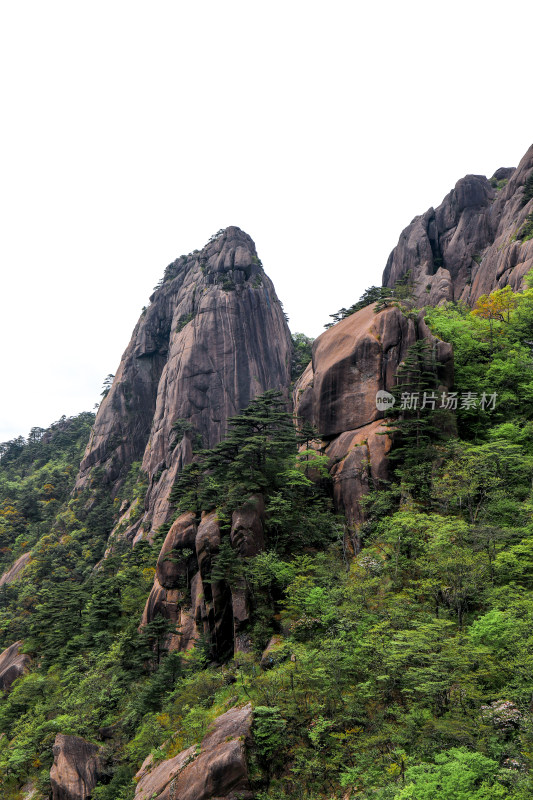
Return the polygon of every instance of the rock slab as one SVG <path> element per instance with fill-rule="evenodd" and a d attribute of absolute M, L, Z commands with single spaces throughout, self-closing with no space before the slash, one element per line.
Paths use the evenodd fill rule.
<path fill-rule="evenodd" d="M 250 704 L 241 708 L 233 708 L 216 719 L 199 747 L 193 746 L 183 751 L 173 758 L 163 762 L 149 770 L 149 763 L 145 762 L 139 772 L 135 800 L 201 800 L 252 800 L 253 796 L 250 785 L 245 752 L 251 741 L 252 708 Z"/>
<path fill-rule="evenodd" d="M 28 552 L 21 555 L 14 563 L 0 578 L 0 587 L 11 584 L 21 573 L 30 560 L 32 554 Z"/>
<path fill-rule="evenodd" d="M 8 691 L 15 680 L 23 675 L 30 661 L 29 656 L 20 652 L 23 642 L 19 641 L 6 648 L 0 655 L 0 690 Z"/>
<path fill-rule="evenodd" d="M 86 741 L 80 737 L 57 734 L 53 748 L 54 762 L 50 772 L 50 780 L 52 788 L 52 800 L 88 800 L 97 784 L 99 769 L 98 747 Z"/>

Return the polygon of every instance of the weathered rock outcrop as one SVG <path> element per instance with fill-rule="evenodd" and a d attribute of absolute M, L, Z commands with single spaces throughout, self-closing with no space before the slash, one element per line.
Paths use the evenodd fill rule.
<path fill-rule="evenodd" d="M 166 537 L 160 552 L 156 566 L 156 574 L 162 585 L 169 589 L 180 588 L 188 585 L 190 581 L 190 576 L 194 573 L 196 566 L 194 555 L 197 532 L 197 528 L 195 516 L 192 512 L 185 512 L 177 518 L 171 527 Z"/>
<path fill-rule="evenodd" d="M 235 651 L 247 650 L 249 646 L 247 629 L 251 611 L 247 588 L 244 580 L 236 580 L 230 587 L 226 581 L 212 574 L 222 542 L 222 534 L 216 510 L 203 513 L 199 525 L 190 511 L 180 515 L 170 528 L 158 558 L 154 584 L 146 604 L 141 622 L 142 628 L 158 616 L 166 618 L 177 630 L 168 637 L 169 650 L 186 650 L 193 646 L 201 634 L 207 634 L 217 655 L 228 652 L 232 645 Z M 264 546 L 263 520 L 265 511 L 263 496 L 255 495 L 233 513 L 230 533 L 226 535 L 236 558 L 248 558 L 260 552 Z"/>
<path fill-rule="evenodd" d="M 182 800 L 252 800 L 253 796 L 250 786 L 246 758 L 246 749 L 250 745 L 252 714 L 251 705 L 240 708 L 233 708 L 215 720 L 211 729 L 200 744 L 199 752 L 195 745 L 183 751 L 176 756 L 150 769 L 150 764 L 146 762 L 138 773 L 139 780 L 134 800 L 171 800 L 176 797 Z"/>
<path fill-rule="evenodd" d="M 23 675 L 27 666 L 29 665 L 30 660 L 29 656 L 20 652 L 22 645 L 22 641 L 17 641 L 0 654 L 0 690 L 5 691 L 9 690 L 14 681 Z"/>
<path fill-rule="evenodd" d="M 57 734 L 53 748 L 54 762 L 50 772 L 50 779 L 52 790 L 52 800 L 87 800 L 91 795 L 97 783 L 100 766 L 98 755 L 98 747 L 79 737 Z"/>
<path fill-rule="evenodd" d="M 387 429 L 379 419 L 355 430 L 345 431 L 325 446 L 325 452 L 330 460 L 330 474 L 332 478 L 335 508 L 344 513 L 352 533 L 362 522 L 363 516 L 359 502 L 362 496 L 388 478 L 387 458 L 391 445 L 391 438 L 387 434 Z"/>
<path fill-rule="evenodd" d="M 231 545 L 237 557 L 242 558 L 253 557 L 263 550 L 265 544 L 263 527 L 264 523 L 265 507 L 264 500 L 261 495 L 254 495 L 240 508 L 233 512 L 230 539 Z M 233 639 L 235 652 L 248 652 L 251 647 L 251 642 L 248 629 L 252 611 L 245 579 L 241 578 L 235 581 L 231 589 L 231 601 L 233 616 Z"/>
<path fill-rule="evenodd" d="M 191 649 L 205 625 L 207 613 L 203 599 L 203 588 L 198 568 L 196 553 L 196 542 L 197 528 L 194 514 L 186 512 L 173 523 L 166 537 L 158 558 L 154 584 L 146 604 L 141 623 L 141 628 L 158 616 L 162 616 L 174 626 L 176 632 L 169 635 L 168 646 L 171 651 L 182 651 Z"/>
<path fill-rule="evenodd" d="M 398 244 L 389 257 L 383 276 L 383 286 L 392 286 L 409 271 L 417 298 L 425 305 L 435 305 L 444 300 L 461 300 L 473 304 L 480 295 L 509 284 L 515 289 L 520 287 L 524 274 L 533 267 L 533 240 L 523 241 L 519 236 L 527 216 L 533 212 L 533 198 L 524 204 L 524 185 L 533 174 L 533 145 L 522 159 L 517 169 L 499 169 L 490 181 L 485 176 L 469 175 L 460 180 L 437 209 L 431 208 L 424 214 L 415 218 L 401 234 Z"/>
<path fill-rule="evenodd" d="M 77 489 L 88 485 L 92 469 L 101 464 L 110 483 L 117 485 L 133 461 L 143 458 L 143 468 L 150 478 L 145 506 L 154 531 L 169 518 L 168 496 L 179 470 L 192 459 L 192 445 L 200 439 L 204 447 L 211 447 L 224 437 L 228 418 L 242 409 L 256 396 L 269 389 L 287 390 L 290 381 L 291 337 L 282 309 L 271 281 L 264 272 L 252 239 L 237 227 L 230 227 L 221 233 L 202 250 L 179 258 L 167 268 L 164 281 L 151 297 L 151 303 L 138 322 L 107 397 L 102 401 L 77 479 Z M 186 420 L 191 429 L 179 432 L 173 427 L 176 420 Z"/>
<path fill-rule="evenodd" d="M 263 669 L 270 669 L 277 663 L 283 660 L 284 656 L 283 650 L 284 648 L 284 641 L 281 635 L 276 634 L 272 636 L 262 654 L 260 664 Z"/>
<path fill-rule="evenodd" d="M 435 338 L 421 317 L 415 320 L 403 314 L 399 307 L 390 307 L 376 314 L 372 304 L 343 320 L 318 337 L 313 346 L 312 361 L 294 387 L 295 412 L 299 418 L 313 423 L 323 438 L 323 446 L 330 459 L 330 473 L 333 479 L 334 498 L 337 509 L 344 511 L 350 530 L 354 531 L 363 519 L 359 500 L 373 486 L 387 477 L 387 455 L 391 441 L 382 425 L 383 412 L 376 407 L 376 393 L 381 390 L 389 390 L 394 386 L 396 371 L 406 355 L 409 347 L 419 339 L 424 339 L 432 345 L 438 369 L 438 377 L 442 386 L 451 386 L 453 379 L 453 362 L 451 346 Z"/>
<path fill-rule="evenodd" d="M 31 559 L 31 553 L 28 552 L 21 555 L 14 563 L 0 578 L 0 587 L 11 584 L 19 576 Z"/>

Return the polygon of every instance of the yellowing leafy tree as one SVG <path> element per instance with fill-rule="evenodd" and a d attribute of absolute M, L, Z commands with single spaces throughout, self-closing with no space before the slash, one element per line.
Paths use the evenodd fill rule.
<path fill-rule="evenodd" d="M 509 322 L 511 313 L 518 306 L 518 296 L 509 285 L 502 289 L 493 291 L 490 295 L 483 294 L 476 303 L 472 313 L 485 319 L 496 320 L 503 322 Z"/>
<path fill-rule="evenodd" d="M 472 312 L 473 315 L 489 321 L 490 339 L 491 349 L 494 342 L 494 322 L 510 323 L 511 313 L 518 305 L 518 297 L 509 285 L 502 289 L 494 291 L 489 295 L 481 295 L 477 301 Z"/>

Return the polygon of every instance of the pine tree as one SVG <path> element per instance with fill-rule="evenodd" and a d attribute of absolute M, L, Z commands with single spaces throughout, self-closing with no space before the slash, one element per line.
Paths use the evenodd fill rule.
<path fill-rule="evenodd" d="M 249 495 L 258 492 L 267 492 L 269 488 L 276 485 L 277 476 L 282 470 L 288 456 L 297 450 L 297 438 L 292 416 L 286 409 L 286 403 L 279 391 L 270 390 L 255 399 L 239 414 L 229 419 L 228 424 L 229 429 L 226 438 L 212 449 L 199 452 L 195 462 L 184 469 L 178 478 L 172 493 L 172 501 L 177 502 L 180 509 L 198 512 L 218 506 L 220 517 L 228 514 L 243 503 Z"/>
<path fill-rule="evenodd" d="M 419 340 L 409 347 L 405 358 L 396 372 L 397 385 L 391 390 L 396 399 L 395 407 L 389 413 L 394 417 L 387 422 L 394 439 L 394 447 L 389 457 L 391 462 L 398 464 L 397 468 L 405 485 L 415 497 L 425 497 L 429 489 L 432 463 L 436 457 L 435 444 L 442 436 L 446 413 L 439 408 L 440 400 L 437 390 L 438 384 L 437 367 L 434 350 L 430 343 L 424 340 Z"/>

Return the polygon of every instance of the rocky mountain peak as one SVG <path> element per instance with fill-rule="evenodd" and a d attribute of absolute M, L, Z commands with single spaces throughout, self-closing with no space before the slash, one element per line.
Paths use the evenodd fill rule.
<path fill-rule="evenodd" d="M 260 273 L 261 269 L 261 263 L 258 258 L 255 243 L 249 235 L 236 226 L 231 226 L 217 232 L 201 250 L 196 250 L 187 255 L 182 255 L 167 267 L 163 283 L 180 277 L 184 279 L 188 273 L 199 267 L 206 278 L 207 283 L 216 283 L 219 275 L 234 274 L 234 278 L 238 284 Z M 149 300 L 153 301 L 157 295 L 157 289 Z"/>
<path fill-rule="evenodd" d="M 133 461 L 141 460 L 150 482 L 147 506 L 155 527 L 166 521 L 168 513 L 168 494 L 178 472 L 192 457 L 192 448 L 197 443 L 210 448 L 224 437 L 228 418 L 247 406 L 254 397 L 269 389 L 289 390 L 292 339 L 272 282 L 264 272 L 252 238 L 237 227 L 232 226 L 216 233 L 202 249 L 180 257 L 170 264 L 136 325 L 109 392 L 101 404 L 78 477 L 77 489 L 87 486 L 92 469 L 103 466 L 108 482 L 115 484 L 121 481 Z M 186 423 L 183 430 L 176 430 L 177 421 Z"/>
<path fill-rule="evenodd" d="M 531 146 L 517 168 L 499 168 L 490 179 L 479 175 L 468 175 L 461 179 L 438 207 L 416 217 L 401 234 L 398 244 L 390 254 L 383 276 L 383 286 L 392 286 L 409 272 L 412 281 L 415 295 L 423 305 L 435 305 L 446 300 L 461 300 L 473 305 L 480 295 L 509 284 L 515 289 L 520 287 L 523 277 L 533 266 L 533 240 L 528 237 L 527 218 L 533 211 L 533 199 L 525 188 L 533 174 L 533 146 Z"/>

